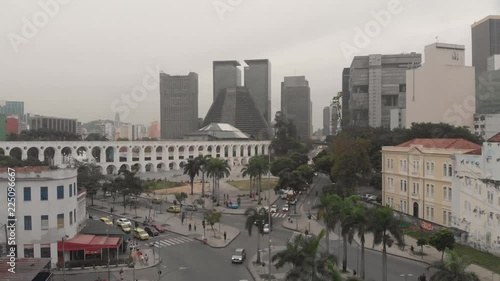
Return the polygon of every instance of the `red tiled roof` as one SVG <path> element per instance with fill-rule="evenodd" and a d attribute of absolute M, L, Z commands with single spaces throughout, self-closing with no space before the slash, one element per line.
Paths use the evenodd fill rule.
<path fill-rule="evenodd" d="M 492 137 L 491 138 L 486 141 L 488 142 L 500 142 L 500 133 L 498 133 Z"/>
<path fill-rule="evenodd" d="M 99 250 L 105 248 L 118 248 L 121 241 L 121 237 L 111 237 L 94 235 L 82 234 L 78 234 L 71 239 L 69 239 L 64 241 L 64 251 L 87 250 Z M 62 241 L 58 241 L 58 250 L 62 251 L 63 246 Z"/>
<path fill-rule="evenodd" d="M 414 139 L 401 144 L 397 145 L 397 147 L 409 147 L 412 145 L 421 145 L 426 148 L 432 148 L 455 149 L 479 149 L 481 146 L 466 140 L 457 138 L 455 139 Z"/>
<path fill-rule="evenodd" d="M 16 172 L 17 173 L 31 173 L 29 172 L 42 173 L 40 172 L 45 171 L 49 170 L 49 168 L 48 166 L 28 166 L 24 167 L 13 167 L 12 170 L 13 168 Z M 7 172 L 8 168 L 9 167 L 0 167 L 0 172 Z"/>
<path fill-rule="evenodd" d="M 479 149 L 475 149 L 470 151 L 466 153 L 463 154 L 472 155 L 482 155 L 482 150 L 480 147 Z"/>

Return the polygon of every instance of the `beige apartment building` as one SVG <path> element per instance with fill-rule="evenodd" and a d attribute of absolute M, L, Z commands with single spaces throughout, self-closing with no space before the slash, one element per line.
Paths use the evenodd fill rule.
<path fill-rule="evenodd" d="M 452 180 L 454 173 L 451 156 L 455 154 L 463 154 L 479 148 L 479 145 L 462 139 L 416 139 L 394 146 L 382 146 L 382 177 L 383 181 L 382 188 L 382 204 L 404 213 L 442 225 L 450 226 L 452 214 L 452 199 L 453 195 Z"/>

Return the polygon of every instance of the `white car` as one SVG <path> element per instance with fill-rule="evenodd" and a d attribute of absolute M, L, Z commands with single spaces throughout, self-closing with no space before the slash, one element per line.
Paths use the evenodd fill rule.
<path fill-rule="evenodd" d="M 365 194 L 364 198 L 365 200 L 370 202 L 371 201 L 375 201 L 377 200 L 377 196 L 370 194 Z"/>
<path fill-rule="evenodd" d="M 128 219 L 124 218 L 119 218 L 121 219 L 117 219 L 116 224 L 119 225 L 125 225 L 131 227 L 132 225 L 132 224 Z"/>
<path fill-rule="evenodd" d="M 288 204 L 284 204 L 282 208 L 282 211 L 287 212 L 289 211 L 289 205 Z"/>
<path fill-rule="evenodd" d="M 270 231 L 270 226 L 269 224 L 265 224 L 263 228 L 263 232 L 264 234 L 268 234 Z"/>
<path fill-rule="evenodd" d="M 276 213 L 277 211 L 277 207 L 278 209 L 277 205 L 272 205 L 270 209 L 271 214 L 272 213 Z"/>

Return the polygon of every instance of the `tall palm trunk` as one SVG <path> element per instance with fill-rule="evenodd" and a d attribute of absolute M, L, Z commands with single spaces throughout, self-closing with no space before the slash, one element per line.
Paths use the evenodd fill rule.
<path fill-rule="evenodd" d="M 361 275 L 361 279 L 365 279 L 365 244 L 364 233 L 362 233 L 361 242 Z"/>
<path fill-rule="evenodd" d="M 261 176 L 259 173 L 258 180 L 258 202 L 260 205 L 261 201 Z"/>
<path fill-rule="evenodd" d="M 190 181 L 191 187 L 191 195 L 195 194 L 194 193 L 193 190 L 194 192 L 194 178 L 195 177 L 191 178 L 191 183 Z"/>
<path fill-rule="evenodd" d="M 326 228 L 325 226 L 326 238 L 326 243 L 327 253 L 330 254 L 330 231 L 327 226 Z"/>
<path fill-rule="evenodd" d="M 217 206 L 220 206 L 220 187 L 219 182 L 220 184 L 220 178 L 218 177 L 216 178 L 217 190 Z"/>
<path fill-rule="evenodd" d="M 381 280 L 386 281 L 387 281 L 387 254 L 386 245 L 387 241 L 386 240 L 386 235 L 384 230 L 383 235 L 383 243 L 382 260 L 382 264 L 383 268 L 382 269 L 383 279 Z"/>
<path fill-rule="evenodd" d="M 257 260 L 256 259 L 257 264 L 260 264 L 261 263 L 260 242 L 260 235 L 262 234 L 258 233 L 257 234 Z"/>
<path fill-rule="evenodd" d="M 347 234 L 343 234 L 345 235 L 342 235 L 343 243 L 343 255 L 342 268 L 343 272 L 346 272 L 347 270 Z"/>
<path fill-rule="evenodd" d="M 202 197 L 206 196 L 205 195 L 205 172 L 202 172 Z"/>

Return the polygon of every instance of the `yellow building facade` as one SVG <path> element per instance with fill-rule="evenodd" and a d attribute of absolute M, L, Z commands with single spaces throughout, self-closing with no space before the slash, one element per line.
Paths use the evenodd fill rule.
<path fill-rule="evenodd" d="M 452 179 L 454 172 L 451 156 L 455 154 L 463 154 L 479 148 L 479 145 L 460 139 L 415 139 L 396 146 L 382 146 L 382 202 L 384 206 L 389 206 L 398 211 L 445 226 L 451 226 L 452 220 L 452 200 L 453 196 Z"/>

